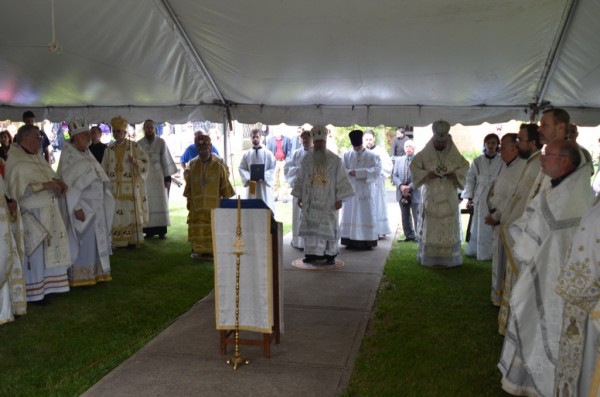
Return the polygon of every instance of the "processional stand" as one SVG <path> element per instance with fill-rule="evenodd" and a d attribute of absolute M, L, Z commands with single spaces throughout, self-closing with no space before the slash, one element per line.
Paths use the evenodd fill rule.
<path fill-rule="evenodd" d="M 236 259 L 236 271 L 235 294 L 235 344 L 233 356 L 227 360 L 227 364 L 232 365 L 234 370 L 237 370 L 238 366 L 246 364 L 250 364 L 250 361 L 242 356 L 239 350 L 239 299 L 240 277 L 240 269 L 241 255 L 244 255 L 242 250 L 245 245 L 242 239 L 241 220 L 241 200 L 238 194 L 237 218 L 236 239 L 234 243 Z"/>
<path fill-rule="evenodd" d="M 242 240 L 241 219 L 241 211 L 242 203 L 238 195 L 237 202 L 226 200 L 232 205 L 226 204 L 225 208 L 237 208 L 237 224 L 235 230 L 236 239 L 233 245 L 235 249 L 233 253 L 236 258 L 236 271 L 234 324 L 232 328 L 219 327 L 219 319 L 217 327 L 220 331 L 220 350 L 222 355 L 227 355 L 227 345 L 234 347 L 234 356 L 226 361 L 235 368 L 248 362 L 239 354 L 239 345 L 262 346 L 264 358 L 270 358 L 270 346 L 273 341 L 278 344 L 280 343 L 281 324 L 280 273 L 281 258 L 280 257 L 281 233 L 282 228 L 281 223 L 274 224 L 271 218 L 270 236 L 271 242 L 267 245 L 271 251 L 266 254 L 274 259 L 266 271 L 272 274 L 266 278 L 271 279 L 272 285 L 266 288 L 272 288 L 270 293 L 272 301 L 269 305 L 271 307 L 272 323 L 268 331 L 265 326 L 258 330 L 248 332 L 259 332 L 263 337 L 259 339 L 240 335 L 240 328 L 245 328 L 240 323 L 240 270 L 241 255 L 248 255 L 244 251 L 245 246 L 247 250 L 247 242 Z M 244 279 L 255 277 L 257 269 L 249 263 L 244 268 Z M 217 304 L 216 309 L 218 314 L 219 305 Z M 228 283 L 229 278 L 222 281 Z M 218 238 L 214 233 L 212 238 Z"/>

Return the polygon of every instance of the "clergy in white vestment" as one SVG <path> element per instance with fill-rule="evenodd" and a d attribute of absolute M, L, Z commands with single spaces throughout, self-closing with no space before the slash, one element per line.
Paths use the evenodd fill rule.
<path fill-rule="evenodd" d="M 24 315 L 26 312 L 26 294 L 25 281 L 23 275 L 23 231 L 17 201 L 7 197 L 6 187 L 4 181 L 4 174 L 5 166 L 3 160 L 0 158 L 0 240 L 3 246 L 0 252 L 0 325 L 6 323 L 14 321 L 14 315 Z"/>
<path fill-rule="evenodd" d="M 276 166 L 276 161 L 274 155 L 261 144 L 261 140 L 262 136 L 261 131 L 257 129 L 253 129 L 251 133 L 252 147 L 243 156 L 240 162 L 239 171 L 243 185 L 246 189 L 247 193 L 247 198 L 254 198 L 263 200 L 272 211 L 275 212 L 275 205 L 273 188 L 274 182 L 274 174 Z M 256 178 L 255 193 L 251 192 L 251 186 L 250 182 L 253 181 L 252 165 L 264 164 L 264 175 L 256 174 Z"/>
<path fill-rule="evenodd" d="M 157 234 L 160 239 L 166 238 L 167 230 L 167 226 L 170 226 L 169 205 L 169 193 L 171 182 L 171 176 L 178 172 L 177 167 L 164 140 L 156 135 L 156 130 L 154 120 L 146 120 L 143 125 L 144 137 L 138 141 L 138 145 L 145 151 L 149 158 L 148 174 L 145 181 L 148 204 L 148 224 L 144 226 L 143 230 L 146 238 L 150 238 Z"/>
<path fill-rule="evenodd" d="M 463 189 L 469 167 L 468 161 L 462 156 L 453 142 L 449 131 L 451 126 L 448 122 L 440 120 L 432 123 L 433 136 L 421 152 L 417 153 L 410 164 L 410 168 L 415 188 L 422 187 L 421 193 L 422 201 L 420 214 L 421 220 L 418 239 L 419 247 L 417 258 L 422 266 L 437 267 L 453 267 L 462 265 L 461 242 L 459 220 L 459 204 L 457 194 L 457 189 Z"/>
<path fill-rule="evenodd" d="M 338 241 L 340 237 L 339 230 L 338 210 L 342 207 L 342 200 L 355 195 L 341 159 L 326 148 L 327 137 L 328 131 L 326 127 L 317 125 L 310 130 L 314 145 L 313 151 L 305 155 L 292 190 L 292 196 L 298 199 L 298 206 L 303 210 L 298 234 L 304 241 L 304 262 L 309 263 L 319 260 L 325 260 L 327 264 L 334 264 L 339 251 Z"/>
<path fill-rule="evenodd" d="M 301 167 L 302 161 L 307 154 L 311 152 L 312 148 L 312 139 L 310 131 L 302 130 L 300 137 L 303 146 L 292 152 L 290 159 L 289 158 L 284 167 L 284 173 L 287 181 L 291 188 L 293 188 Z M 292 227 L 292 235 L 291 246 L 295 248 L 304 249 L 304 241 L 299 235 L 299 231 L 301 216 L 301 210 L 298 204 L 298 198 L 294 197 L 293 200 Z"/>
<path fill-rule="evenodd" d="M 556 292 L 557 280 L 567 258 L 567 252 L 582 215 L 589 206 L 593 197 L 589 181 L 589 170 L 588 166 L 576 168 L 582 163 L 577 144 L 566 140 L 559 140 L 546 145 L 540 161 L 542 170 L 550 179 L 550 186 L 540 191 L 530 202 L 521 217 L 510 226 L 509 232 L 514 239 L 513 256 L 520 266 L 520 274 L 512 290 L 510 298 L 510 314 L 499 365 L 502 376 L 502 388 L 513 395 L 539 396 L 550 397 L 554 395 L 555 373 L 564 310 L 564 301 Z"/>
<path fill-rule="evenodd" d="M 111 181 L 111 192 L 115 200 L 115 214 L 113 220 L 111 235 L 113 247 L 126 247 L 130 245 L 143 246 L 143 226 L 148 223 L 148 212 L 145 181 L 150 166 L 148 156 L 144 150 L 135 142 L 126 138 L 128 124 L 126 119 L 119 116 L 111 119 L 111 124 L 115 141 L 109 145 L 105 151 L 102 162 L 102 166 Z"/>
<path fill-rule="evenodd" d="M 503 162 L 497 152 L 497 149 L 500 143 L 499 138 L 494 132 L 484 137 L 484 153 L 474 159 L 467 174 L 466 183 L 462 193 L 462 198 L 467 200 L 467 209 L 472 211 L 472 219 L 470 231 L 470 240 L 467 245 L 465 251 L 465 255 L 474 257 L 478 260 L 489 260 L 492 256 L 492 241 L 493 231 L 491 226 L 485 223 L 485 218 L 489 212 L 488 203 L 487 199 L 491 186 L 498 176 L 503 166 Z"/>
<path fill-rule="evenodd" d="M 540 162 L 541 146 L 537 123 L 521 124 L 517 139 L 517 147 L 520 158 L 526 161 L 513 193 L 500 216 L 499 223 L 499 244 L 503 256 L 499 256 L 499 260 L 505 259 L 504 265 L 499 263 L 499 267 L 504 267 L 504 275 L 501 282 L 500 296 L 500 307 L 498 317 L 498 331 L 501 335 L 505 334 L 510 308 L 509 303 L 512 287 L 519 276 L 519 264 L 514 259 L 512 253 L 514 241 L 508 231 L 509 226 L 521 217 L 528 202 L 529 193 L 541 168 Z"/>
<path fill-rule="evenodd" d="M 540 120 L 540 124 L 538 128 L 540 141 L 542 145 L 546 145 L 555 141 L 568 139 L 569 135 L 570 115 L 566 110 L 559 108 L 553 108 L 544 111 Z M 550 178 L 544 173 L 540 171 L 528 195 L 528 201 L 530 201 L 542 190 L 550 186 Z M 584 153 L 578 145 L 581 156 L 581 166 L 589 161 L 585 158 Z"/>
<path fill-rule="evenodd" d="M 68 190 L 67 186 L 58 176 L 43 157 L 38 155 L 41 143 L 39 128 L 32 125 L 25 125 L 20 128 L 11 147 L 5 170 L 5 180 L 8 197 L 16 199 L 19 204 L 24 228 L 24 267 L 27 295 L 27 301 L 41 301 L 49 294 L 69 291 L 67 268 L 72 264 L 67 234 L 65 194 Z"/>
<path fill-rule="evenodd" d="M 509 215 L 509 219 L 502 220 L 501 239 L 507 253 L 507 260 L 509 265 L 506 270 L 502 301 L 499 316 L 499 331 L 502 335 L 508 319 L 510 307 L 508 303 L 510 296 L 510 292 L 519 274 L 519 263 L 513 259 L 511 246 L 515 243 L 510 234 L 505 232 L 520 215 L 527 204 L 541 191 L 550 187 L 550 177 L 540 171 L 540 163 L 536 160 L 537 164 L 527 165 L 524 177 L 526 183 L 522 188 L 520 183 L 517 192 L 520 196 L 515 208 Z M 562 141 L 568 139 L 568 127 L 570 123 L 570 116 L 564 109 L 555 108 L 543 111 L 539 127 L 534 124 L 525 125 L 527 130 L 527 135 L 533 135 L 529 129 L 535 129 L 539 142 L 539 146 L 557 141 Z M 580 149 L 581 161 L 580 166 L 587 165 Z M 521 192 L 525 187 L 529 187 L 529 191 Z M 532 173 L 537 170 L 537 174 Z M 524 138 L 530 140 L 533 138 Z"/>
<path fill-rule="evenodd" d="M 517 142 L 517 133 L 507 133 L 501 138 L 500 155 L 504 165 L 498 177 L 494 182 L 488 194 L 488 213 L 485 218 L 485 223 L 491 227 L 493 231 L 492 250 L 492 276 L 491 299 L 493 305 L 500 306 L 501 301 L 503 284 L 506 265 L 506 256 L 502 245 L 499 241 L 500 221 L 502 214 L 506 209 L 509 201 L 516 188 L 520 176 L 527 162 L 518 155 Z"/>
<path fill-rule="evenodd" d="M 348 176 L 354 190 L 355 195 L 345 200 L 341 215 L 340 228 L 341 244 L 349 248 L 370 249 L 377 246 L 378 234 L 377 216 L 378 212 L 378 197 L 380 193 L 378 182 L 382 171 L 381 161 L 378 155 L 366 149 L 363 145 L 363 130 L 353 130 L 349 134 L 353 150 L 347 151 L 342 158 Z"/>
<path fill-rule="evenodd" d="M 71 287 L 80 286 L 89 286 L 97 283 L 111 280 L 110 265 L 110 257 L 112 253 L 110 233 L 115 211 L 115 201 L 110 191 L 110 180 L 103 169 L 89 149 L 91 142 L 91 136 L 87 122 L 83 119 L 75 118 L 69 122 L 70 141 L 64 143 L 58 166 L 57 173 L 69 187 L 66 196 L 67 208 L 70 224 L 69 242 L 73 264 L 68 270 L 69 283 Z"/>
<path fill-rule="evenodd" d="M 382 144 L 377 146 L 375 136 L 372 130 L 366 130 L 363 137 L 363 141 L 365 148 L 378 155 L 380 159 L 382 168 L 380 177 L 377 182 L 378 186 L 376 219 L 378 235 L 382 238 L 391 233 L 388 217 L 386 193 L 386 180 L 391 176 L 393 168 L 393 164 L 389 155 Z"/>
<path fill-rule="evenodd" d="M 555 396 L 560 397 L 587 396 L 600 396 L 600 365 L 597 346 L 600 335 L 600 224 L 600 197 L 596 197 L 593 204 L 583 215 L 574 235 L 567 255 L 567 259 L 558 277 L 556 292 L 563 298 L 564 306 L 557 364 L 555 374 Z"/>

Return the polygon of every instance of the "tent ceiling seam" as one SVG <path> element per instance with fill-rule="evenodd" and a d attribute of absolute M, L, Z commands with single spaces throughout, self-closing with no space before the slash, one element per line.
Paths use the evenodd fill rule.
<path fill-rule="evenodd" d="M 560 56 L 566 36 L 566 33 L 570 25 L 578 3 L 578 0 L 568 0 L 565 7 L 566 12 L 565 12 L 549 53 L 541 76 L 535 92 L 535 107 L 532 107 L 533 113 L 537 113 L 537 110 L 541 109 L 545 103 L 544 101 L 544 97 L 550 83 L 550 79 L 554 72 Z M 536 114 L 531 115 L 536 117 Z"/>
<path fill-rule="evenodd" d="M 179 19 L 176 15 L 174 10 L 168 0 L 158 0 L 157 2 L 162 5 L 171 21 L 178 34 L 182 40 L 182 45 L 187 49 L 189 54 L 191 55 L 192 61 L 198 70 L 200 74 L 204 79 L 213 93 L 224 106 L 227 103 L 205 65 L 197 50 L 191 41 Z"/>

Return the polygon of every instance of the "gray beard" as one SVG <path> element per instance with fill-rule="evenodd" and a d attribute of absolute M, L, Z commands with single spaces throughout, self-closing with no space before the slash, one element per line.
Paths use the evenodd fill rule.
<path fill-rule="evenodd" d="M 326 166 L 327 158 L 325 150 L 319 150 L 315 149 L 314 152 L 314 164 L 315 168 L 320 170 L 324 170 Z"/>

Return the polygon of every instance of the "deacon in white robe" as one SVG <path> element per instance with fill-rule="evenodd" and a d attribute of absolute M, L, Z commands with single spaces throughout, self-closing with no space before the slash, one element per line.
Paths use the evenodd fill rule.
<path fill-rule="evenodd" d="M 319 260 L 325 260 L 327 264 L 334 264 L 338 253 L 339 229 L 338 211 L 342 206 L 342 200 L 352 196 L 354 192 L 341 159 L 326 148 L 328 129 L 323 126 L 315 126 L 310 130 L 314 145 L 313 151 L 307 154 L 302 161 L 300 169 L 291 194 L 298 199 L 298 206 L 303 210 L 298 234 L 304 241 L 305 262 L 309 263 Z"/>
<path fill-rule="evenodd" d="M 4 162 L 0 158 L 0 240 L 2 243 L 2 248 L 0 251 L 0 325 L 6 323 L 14 321 L 14 315 L 22 315 L 26 314 L 26 293 L 25 282 L 23 274 L 23 233 L 19 210 L 16 200 L 7 198 L 7 193 L 4 181 Z"/>
<path fill-rule="evenodd" d="M 504 166 L 499 175 L 493 184 L 488 195 L 488 205 L 489 211 L 485 218 L 486 224 L 491 226 L 493 231 L 492 250 L 492 276 L 491 299 L 492 303 L 496 306 L 500 306 L 502 296 L 502 292 L 506 262 L 506 257 L 503 246 L 499 241 L 500 219 L 507 207 L 509 201 L 516 188 L 520 176 L 526 164 L 525 160 L 519 157 L 516 140 L 518 134 L 512 133 L 508 133 L 503 136 L 501 140 L 500 153 Z"/>
<path fill-rule="evenodd" d="M 557 364 L 555 374 L 555 382 L 554 395 L 558 397 L 591 396 L 600 396 L 600 365 L 597 345 L 600 335 L 600 222 L 600 197 L 596 197 L 593 204 L 583 215 L 574 235 L 565 264 L 558 277 L 556 292 L 563 298 L 564 306 Z"/>
<path fill-rule="evenodd" d="M 148 224 L 144 226 L 143 230 L 147 239 L 157 235 L 161 238 L 165 238 L 167 231 L 167 226 L 170 226 L 169 205 L 169 193 L 171 182 L 171 176 L 178 172 L 177 167 L 164 140 L 156 135 L 155 123 L 151 120 L 146 120 L 143 125 L 144 133 L 145 137 L 138 141 L 138 145 L 145 151 L 149 158 L 148 174 L 145 181 L 148 204 Z"/>
<path fill-rule="evenodd" d="M 15 199 L 19 202 L 24 231 L 24 267 L 27 295 L 27 301 L 41 301 L 49 294 L 69 291 L 67 268 L 72 264 L 64 215 L 66 208 L 64 196 L 68 188 L 43 158 L 38 155 L 40 146 L 40 133 L 38 128 L 32 125 L 25 125 L 20 128 L 11 147 L 5 170 L 5 179 L 8 196 Z"/>
<path fill-rule="evenodd" d="M 353 149 L 343 154 L 343 163 L 355 193 L 355 195 L 345 200 L 341 217 L 340 228 L 341 244 L 351 248 L 370 249 L 377 246 L 378 230 L 377 216 L 378 212 L 378 196 L 380 192 L 378 183 L 382 170 L 380 157 L 363 147 L 363 132 L 359 130 L 353 130 L 349 134 Z"/>
<path fill-rule="evenodd" d="M 497 154 L 497 149 L 500 143 L 497 135 L 493 133 L 485 136 L 484 140 L 485 152 L 474 159 L 467 174 L 466 183 L 461 197 L 468 200 L 466 208 L 472 211 L 472 218 L 470 234 L 470 240 L 466 246 L 465 253 L 468 256 L 476 257 L 477 260 L 489 260 L 492 256 L 492 249 L 493 231 L 491 226 L 485 223 L 485 218 L 489 212 L 488 203 L 487 199 L 490 189 L 503 167 L 503 162 Z"/>
<path fill-rule="evenodd" d="M 287 181 L 291 188 L 293 188 L 296 182 L 301 166 L 302 161 L 307 154 L 312 151 L 312 139 L 310 131 L 303 130 L 300 136 L 302 143 L 302 147 L 294 151 L 284 166 L 284 174 Z M 295 248 L 304 249 L 304 241 L 299 235 L 299 231 L 301 216 L 301 210 L 298 204 L 298 198 L 293 197 L 292 230 L 292 235 L 291 246 Z"/>
<path fill-rule="evenodd" d="M 254 129 L 251 136 L 253 147 L 244 154 L 239 165 L 239 171 L 243 186 L 247 188 L 247 198 L 254 198 L 263 200 L 271 210 L 275 214 L 275 205 L 273 188 L 274 182 L 274 174 L 276 166 L 275 156 L 260 143 L 262 136 L 260 130 Z M 264 164 L 264 179 L 255 180 L 255 185 L 250 183 L 252 178 L 251 165 Z M 256 191 L 251 191 L 253 185 Z"/>
<path fill-rule="evenodd" d="M 558 354 L 564 306 L 563 300 L 555 291 L 559 274 L 565 262 L 567 251 L 582 215 L 589 206 L 593 198 L 589 181 L 589 170 L 588 166 L 577 169 L 581 161 L 577 144 L 570 141 L 562 140 L 546 145 L 541 160 L 542 171 L 551 178 L 551 186 L 539 192 L 529 204 L 521 218 L 511 226 L 509 231 L 515 241 L 513 256 L 519 263 L 521 271 L 512 291 L 510 299 L 510 315 L 499 365 L 502 376 L 502 388 L 513 395 L 541 396 L 552 396 L 555 382 L 555 370 Z"/>
<path fill-rule="evenodd" d="M 421 187 L 422 202 L 420 214 L 421 220 L 418 239 L 419 243 L 419 250 L 417 257 L 422 266 L 439 267 L 454 267 L 462 264 L 461 242 L 459 220 L 459 206 L 457 190 L 463 188 L 469 167 L 469 163 L 459 152 L 452 140 L 449 123 L 440 120 L 433 123 L 433 136 L 422 151 L 416 154 L 411 163 L 410 168 L 415 188 Z"/>
<path fill-rule="evenodd" d="M 150 164 L 148 156 L 138 144 L 126 138 L 127 128 L 127 120 L 119 116 L 111 120 L 115 142 L 111 143 L 105 151 L 102 163 L 102 167 L 110 179 L 111 185 L 111 192 L 115 200 L 115 213 L 112 226 L 111 237 L 113 247 L 126 247 L 130 245 L 143 246 L 143 226 L 148 223 L 148 212 L 145 182 Z"/>
<path fill-rule="evenodd" d="M 382 168 L 380 177 L 377 181 L 377 187 L 378 191 L 377 198 L 377 207 L 376 218 L 378 234 L 380 238 L 392 233 L 389 223 L 387 208 L 386 181 L 392 174 L 393 168 L 393 163 L 388 153 L 382 145 L 376 145 L 375 138 L 373 131 L 369 130 L 366 130 L 363 139 L 365 148 L 376 154 L 380 159 Z"/>
<path fill-rule="evenodd" d="M 69 123 L 70 142 L 65 142 L 62 150 L 57 172 L 69 187 L 66 195 L 67 207 L 71 229 L 69 240 L 73 264 L 68 270 L 69 283 L 71 287 L 80 286 L 89 286 L 97 283 L 111 280 L 110 265 L 110 256 L 112 252 L 110 237 L 111 228 L 115 211 L 115 201 L 110 191 L 110 181 L 107 175 L 88 148 L 91 142 L 91 138 L 87 122 L 83 119 L 72 119 Z"/>
<path fill-rule="evenodd" d="M 521 217 L 528 202 L 529 192 L 541 168 L 540 162 L 541 150 L 538 128 L 537 124 L 522 124 L 518 133 L 517 146 L 520 158 L 526 161 L 512 196 L 500 216 L 499 233 L 499 244 L 502 250 L 503 256 L 499 256 L 499 260 L 505 257 L 504 268 L 504 275 L 501 287 L 500 307 L 498 317 L 498 332 L 504 336 L 508 320 L 510 309 L 509 303 L 512 287 L 516 281 L 520 271 L 518 262 L 513 257 L 514 240 L 508 232 L 509 226 Z"/>

